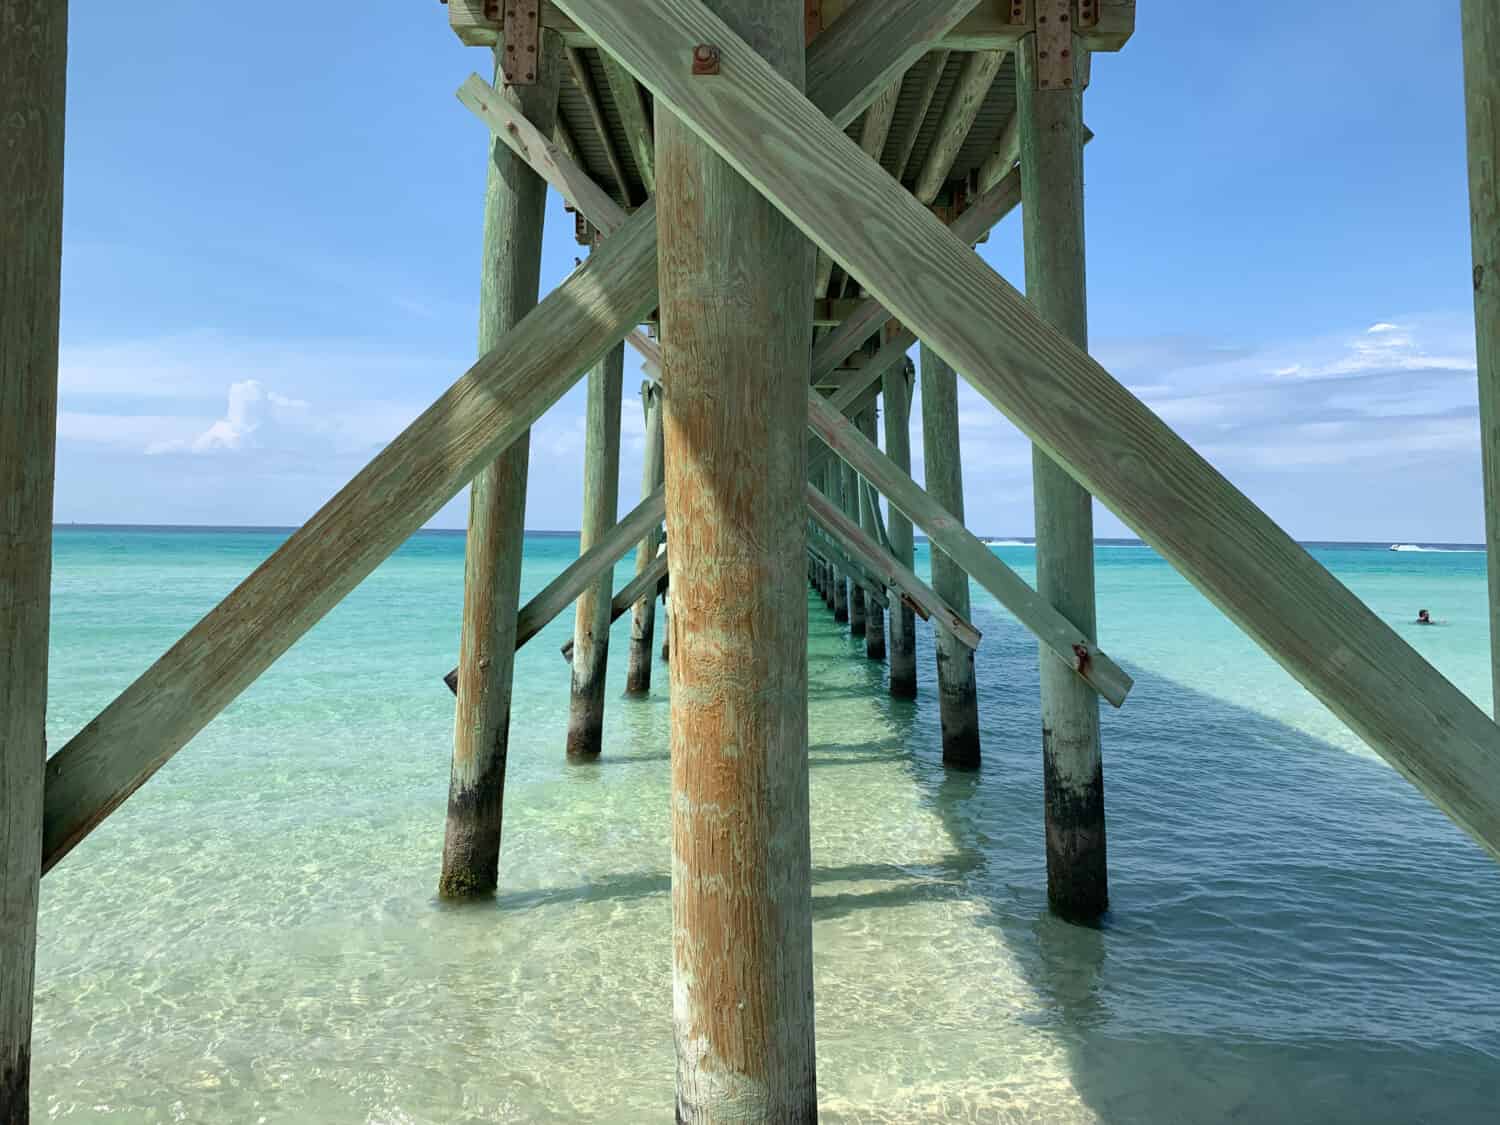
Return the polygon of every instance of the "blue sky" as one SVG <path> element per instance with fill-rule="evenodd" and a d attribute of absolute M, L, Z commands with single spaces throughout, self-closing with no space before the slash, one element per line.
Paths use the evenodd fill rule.
<path fill-rule="evenodd" d="M 469 72 L 489 73 L 489 52 L 457 43 L 436 0 L 347 6 L 280 3 L 214 7 L 165 0 L 149 5 L 74 5 L 71 16 L 57 517 L 60 521 L 295 525 L 305 519 L 473 361 L 486 137 L 452 93 Z M 1475 542 L 1482 534 L 1458 3 L 1268 1 L 1255 7 L 1142 0 L 1136 35 L 1121 54 L 1096 56 L 1084 115 L 1096 135 L 1086 158 L 1091 351 L 1296 537 Z M 967 390 L 960 399 L 969 524 L 981 533 L 1030 534 L 1029 447 L 1003 417 Z M 528 527 L 576 528 L 581 492 L 581 384 L 539 422 L 533 437 Z M 621 508 L 638 498 L 641 429 L 635 355 L 628 357 Z M 575 264 L 571 219 L 551 200 L 542 287 L 553 287 Z M 1007 279 L 1023 284 L 1018 213 L 981 250 Z M 433 526 L 463 526 L 463 495 L 435 518 Z M 1101 509 L 1099 535 L 1129 533 Z"/>

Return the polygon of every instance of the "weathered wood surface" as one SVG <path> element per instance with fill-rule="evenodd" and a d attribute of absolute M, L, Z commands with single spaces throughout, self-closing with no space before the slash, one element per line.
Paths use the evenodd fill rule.
<path fill-rule="evenodd" d="M 580 529 L 580 556 L 614 530 L 618 504 L 619 463 L 624 341 L 609 350 L 589 377 L 585 417 L 584 493 Z M 608 657 L 612 575 L 607 571 L 583 588 L 575 603 L 574 657 L 572 663 L 569 720 L 566 738 L 566 755 L 571 759 L 593 759 L 601 753 Z"/>
<path fill-rule="evenodd" d="M 671 780 L 674 1041 L 677 1061 L 676 1121 L 686 1123 L 746 1121 L 809 1123 L 817 1121 L 814 1032 L 807 729 L 807 601 L 800 584 L 806 535 L 799 495 L 806 488 L 806 393 L 809 377 L 813 252 L 799 231 L 671 113 L 657 111 L 664 431 L 668 527 L 672 553 Z M 804 74 L 804 12 L 801 0 L 708 0 L 766 56 L 763 63 L 802 87 Z"/>
<path fill-rule="evenodd" d="M 438 894 L 451 898 L 488 894 L 498 885 L 516 621 L 519 606 L 530 433 L 524 433 L 473 479 L 470 492 L 454 742 Z M 488 353 L 538 302 L 547 185 L 510 148 L 492 137 L 485 195 L 478 354 Z M 561 42 L 555 32 L 541 32 L 535 83 L 504 89 L 500 57 L 495 58 L 495 89 L 490 95 L 546 131 L 554 124 L 561 73 Z"/>
<path fill-rule="evenodd" d="M 654 655 L 655 585 L 641 595 L 633 607 L 625 692 L 626 696 L 637 697 L 649 695 Z M 650 382 L 642 384 L 641 392 L 645 413 L 646 434 L 642 467 L 642 494 L 647 497 L 664 485 L 663 442 L 660 386 Z M 637 546 L 636 571 L 637 577 L 652 570 L 665 555 L 659 555 L 660 529 L 654 526 Z"/>
<path fill-rule="evenodd" d="M 1485 494 L 1485 515 L 1488 568 L 1493 705 L 1500 716 L 1500 5 L 1493 0 L 1463 0 L 1461 12 L 1463 40 L 1474 301 L 1481 437 Z"/>
<path fill-rule="evenodd" d="M 909 479 L 911 466 L 910 435 L 909 431 L 912 384 L 903 365 L 891 365 L 882 378 L 886 454 L 896 473 Z M 915 615 L 910 606 L 900 603 L 890 615 L 888 653 L 890 694 L 896 698 L 913 699 L 917 694 Z M 888 492 L 888 532 L 893 556 L 908 569 L 914 568 L 914 538 L 912 521 Z M 813 405 L 810 401 L 810 425 L 817 429 Z M 862 475 L 873 481 L 871 474 L 862 468 Z"/>
<path fill-rule="evenodd" d="M 809 395 L 809 423 L 816 433 L 886 497 L 892 508 L 890 531 L 899 559 L 909 567 L 910 520 L 920 527 L 934 546 L 977 581 L 1026 628 L 1061 665 L 1074 670 L 1078 677 L 1117 708 L 1123 703 L 1132 685 L 1132 678 L 1085 634 L 1030 586 L 915 481 L 896 459 L 883 453 L 830 404 Z M 888 413 L 895 400 L 888 389 L 886 400 Z M 905 380 L 898 376 L 891 381 L 898 384 Z"/>
<path fill-rule="evenodd" d="M 913 192 L 922 203 L 932 204 L 953 169 L 953 165 L 973 125 L 1006 56 L 1005 51 L 978 51 L 965 57 L 937 124 L 936 130 L 922 167 L 915 180 Z"/>
<path fill-rule="evenodd" d="M 853 572 L 846 569 L 837 569 L 834 575 L 833 607 L 835 623 L 844 623 L 848 621 L 848 580 Z M 824 476 L 823 494 L 834 505 L 838 506 L 842 488 L 842 470 L 837 458 L 826 457 L 820 466 Z"/>
<path fill-rule="evenodd" d="M 840 507 L 849 520 L 857 526 L 859 522 L 859 503 L 856 474 L 849 465 L 840 462 Z M 848 620 L 851 636 L 864 637 L 866 619 L 863 589 L 856 583 L 851 583 L 849 591 Z"/>
<path fill-rule="evenodd" d="M 607 53 L 601 53 L 601 60 L 614 102 L 619 112 L 625 134 L 642 181 L 648 193 L 654 193 L 654 148 L 652 122 L 640 85 Z"/>
<path fill-rule="evenodd" d="M 871 602 L 867 595 L 865 607 L 865 644 L 866 658 L 874 660 L 884 660 L 886 653 L 886 636 L 884 615 L 880 604 Z M 859 524 L 864 532 L 880 546 L 890 551 L 889 544 L 882 541 L 883 529 L 878 518 L 878 500 L 867 486 L 856 476 L 858 499 Z M 874 443 L 876 428 L 876 408 L 872 405 L 859 412 L 855 424 L 867 439 Z"/>
<path fill-rule="evenodd" d="M 1500 728 L 1093 359 L 1039 317 L 1021 296 L 886 175 L 879 174 L 852 142 L 763 64 L 718 20 L 689 0 L 663 0 L 626 22 L 599 0 L 560 0 L 631 70 L 880 300 L 956 366 L 983 395 L 1184 575 L 1373 748 L 1492 853 L 1500 854 Z M 692 42 L 716 42 L 725 81 L 693 84 L 673 69 Z"/>
<path fill-rule="evenodd" d="M 939 355 L 924 343 L 920 350 L 920 365 L 924 476 L 926 492 L 961 525 L 965 519 L 956 373 Z M 939 697 L 943 760 L 946 765 L 967 769 L 979 768 L 981 753 L 976 674 L 972 652 L 939 630 L 934 643 Z M 935 543 L 929 552 L 932 587 L 961 614 L 967 616 L 971 608 L 967 573 Z"/>
<path fill-rule="evenodd" d="M 1087 53 L 1073 40 L 1073 88 L 1038 89 L 1036 66 L 1030 52 L 1023 52 L 1018 78 L 1026 295 L 1042 316 L 1082 349 L 1087 349 L 1081 89 L 1078 79 Z M 1097 701 L 1071 671 L 1043 653 L 1040 666 L 1045 822 L 1049 906 L 1069 921 L 1092 922 L 1109 908 L 1104 780 Z M 1096 636 L 1092 497 L 1043 451 L 1033 449 L 1033 485 L 1038 593 L 1087 635 Z"/>
<path fill-rule="evenodd" d="M 15 0 L 0 8 L 0 1121 L 24 1125 L 28 1120 L 36 933 L 42 837 L 57 390 L 68 5 L 62 0 Z"/>
<path fill-rule="evenodd" d="M 898 180 L 904 179 L 908 162 L 949 60 L 949 51 L 941 50 L 929 54 L 923 61 L 913 113 L 902 133 L 898 136 L 893 164 L 893 175 Z"/>
<path fill-rule="evenodd" d="M 656 211 L 648 200 L 609 241 L 609 253 L 597 252 L 396 439 L 257 570 L 48 762 L 43 855 L 44 873 L 82 839 L 469 480 L 536 420 L 609 348 L 657 306 Z M 905 37 L 892 35 L 870 59 L 873 69 L 910 49 Z M 818 108 L 835 114 L 849 107 L 829 104 Z"/>
<path fill-rule="evenodd" d="M 929 618 L 951 633 L 971 651 L 982 640 L 979 630 L 940 597 L 912 571 L 897 561 L 872 540 L 827 497 L 808 487 L 808 508 L 811 515 L 839 547 L 868 574 L 887 588 L 907 597 L 924 618 Z"/>
<path fill-rule="evenodd" d="M 586 61 L 576 47 L 566 47 L 565 52 L 572 82 L 584 101 L 591 121 L 599 138 L 602 150 L 620 193 L 620 202 L 627 207 L 632 203 L 629 181 L 613 141 L 601 103 Z"/>
<path fill-rule="evenodd" d="M 845 552 L 823 533 L 820 525 L 813 524 L 817 534 L 809 540 L 808 550 L 818 556 L 828 565 L 837 564 L 845 568 L 846 572 L 854 576 L 864 591 L 867 599 L 884 608 L 889 608 L 889 599 L 879 581 L 868 574 L 864 569 L 853 562 Z"/>
<path fill-rule="evenodd" d="M 666 553 L 661 553 L 645 569 L 635 574 L 615 595 L 611 602 L 611 624 L 644 600 L 654 602 L 663 581 L 668 575 L 669 566 Z M 571 661 L 574 641 L 570 638 L 560 648 L 565 660 Z"/>

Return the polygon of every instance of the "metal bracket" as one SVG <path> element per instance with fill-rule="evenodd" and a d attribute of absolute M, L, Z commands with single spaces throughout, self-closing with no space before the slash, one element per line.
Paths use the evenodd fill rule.
<path fill-rule="evenodd" d="M 1073 88 L 1074 83 L 1072 0 L 1037 0 L 1035 34 L 1032 38 L 1036 64 L 1034 69 L 1038 90 Z"/>
<path fill-rule="evenodd" d="M 540 32 L 540 0 L 503 0 L 504 7 L 502 36 L 505 47 L 502 71 L 506 85 L 535 85 Z"/>

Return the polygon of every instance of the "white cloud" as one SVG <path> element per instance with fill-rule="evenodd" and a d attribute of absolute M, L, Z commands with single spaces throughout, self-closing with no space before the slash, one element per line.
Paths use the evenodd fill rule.
<path fill-rule="evenodd" d="M 231 384 L 228 391 L 228 406 L 224 417 L 217 420 L 190 440 L 157 441 L 147 446 L 145 452 L 151 455 L 184 451 L 199 454 L 241 451 L 257 447 L 264 439 L 263 431 L 275 427 L 287 427 L 312 431 L 322 428 L 310 418 L 307 403 L 266 389 L 258 380 L 250 379 Z"/>

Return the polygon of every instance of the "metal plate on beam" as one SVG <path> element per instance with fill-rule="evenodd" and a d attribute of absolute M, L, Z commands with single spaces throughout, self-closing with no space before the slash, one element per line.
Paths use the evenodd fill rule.
<path fill-rule="evenodd" d="M 535 84 L 540 34 L 540 0 L 503 0 L 503 41 L 505 46 L 502 69 L 506 85 Z"/>
<path fill-rule="evenodd" d="M 1071 12 L 1071 0 L 1037 0 L 1036 31 L 1033 41 L 1036 58 L 1036 74 L 1039 89 L 1070 88 L 1073 84 L 1073 61 L 1072 56 L 1073 30 Z"/>

